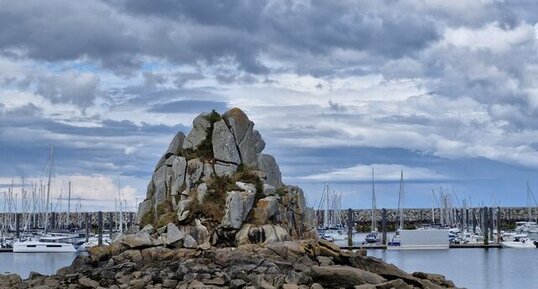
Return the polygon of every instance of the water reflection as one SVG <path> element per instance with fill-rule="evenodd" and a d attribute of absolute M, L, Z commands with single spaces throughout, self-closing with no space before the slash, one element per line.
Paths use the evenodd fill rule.
<path fill-rule="evenodd" d="M 23 278 L 27 278 L 32 271 L 48 275 L 54 274 L 58 269 L 67 266 L 69 266 L 77 255 L 76 253 L 57 253 L 59 254 L 51 253 L 0 253 L 0 274 L 5 274 L 14 273 L 18 274 Z"/>
<path fill-rule="evenodd" d="M 532 249 L 452 249 L 450 250 L 399 251 L 381 250 L 369 250 L 368 255 L 383 259 L 387 262 L 393 264 L 410 273 L 417 271 L 441 274 L 454 281 L 457 286 L 473 289 L 530 288 L 536 288 L 538 281 L 538 275 L 533 271 L 538 265 L 538 250 Z"/>

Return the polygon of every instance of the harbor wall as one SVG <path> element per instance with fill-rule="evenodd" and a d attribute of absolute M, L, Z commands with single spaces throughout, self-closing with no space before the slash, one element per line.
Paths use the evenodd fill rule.
<path fill-rule="evenodd" d="M 515 221 L 528 221 L 528 209 L 525 207 L 502 207 L 493 209 L 494 214 L 500 213 L 501 229 L 511 229 L 515 228 Z M 411 208 L 409 209 L 404 209 L 405 228 L 409 229 L 413 229 L 422 224 L 428 224 L 432 223 L 432 208 Z M 371 209 L 353 209 L 353 221 L 356 228 L 360 231 L 366 232 L 370 230 L 371 222 Z M 469 219 L 466 221 L 467 214 L 465 210 L 459 209 L 445 210 L 445 217 L 450 210 L 455 223 L 459 221 L 463 215 L 464 222 L 468 222 L 468 224 L 472 224 L 472 214 L 474 213 L 478 222 L 480 221 L 480 208 L 468 208 Z M 396 230 L 398 220 L 398 209 L 386 209 L 386 214 L 388 230 Z M 347 209 L 339 211 L 341 223 L 347 223 Z M 380 228 L 381 220 L 381 208 L 375 211 L 378 228 Z M 434 209 L 435 222 L 440 223 L 441 209 Z M 317 210 L 317 216 L 319 223 L 322 223 L 323 217 L 323 210 Z M 538 214 L 538 209 L 532 209 L 532 217 L 536 218 Z"/>

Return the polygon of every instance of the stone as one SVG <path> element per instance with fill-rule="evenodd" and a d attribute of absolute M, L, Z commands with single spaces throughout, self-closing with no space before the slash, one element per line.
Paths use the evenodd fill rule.
<path fill-rule="evenodd" d="M 149 199 L 142 201 L 139 205 L 137 215 L 137 222 L 138 224 L 142 224 L 143 218 L 149 214 L 151 214 L 153 210 L 152 200 L 150 199 Z"/>
<path fill-rule="evenodd" d="M 177 207 L 178 207 L 177 211 L 178 221 L 182 222 L 188 218 L 190 210 L 190 208 L 193 202 L 193 200 L 189 198 L 190 199 L 180 200 L 178 203 Z"/>
<path fill-rule="evenodd" d="M 357 285 L 352 288 L 356 289 L 374 289 L 378 288 L 374 285 L 370 284 L 364 284 L 360 285 Z"/>
<path fill-rule="evenodd" d="M 152 179 L 153 184 L 154 188 L 153 203 L 155 209 L 167 199 L 168 193 L 171 189 L 172 168 L 167 166 L 162 166 L 153 174 Z"/>
<path fill-rule="evenodd" d="M 188 161 L 187 166 L 186 181 L 186 185 L 188 189 L 194 188 L 196 184 L 201 177 L 204 169 L 204 163 L 199 160 L 201 159 L 193 159 Z"/>
<path fill-rule="evenodd" d="M 264 198 L 259 199 L 256 205 L 254 213 L 254 220 L 255 224 L 267 224 L 269 221 L 269 219 L 276 215 L 279 211 L 278 205 L 279 207 L 278 197 L 274 196 L 269 196 Z"/>
<path fill-rule="evenodd" d="M 372 257 L 368 257 L 362 256 L 357 254 L 349 258 L 349 262 L 353 267 L 368 271 L 379 275 L 385 278 L 390 279 L 403 279 L 406 283 L 416 285 L 416 287 L 423 287 L 423 280 L 412 275 L 398 268 L 392 264 L 388 264 L 384 262 L 380 259 Z"/>
<path fill-rule="evenodd" d="M 211 126 L 211 124 L 207 118 L 208 114 L 206 113 L 202 113 L 197 116 L 193 121 L 193 128 L 185 139 L 183 145 L 183 149 L 195 149 L 206 139 L 207 135 L 207 131 Z"/>
<path fill-rule="evenodd" d="M 225 213 L 223 218 L 221 224 L 223 228 L 234 229 L 239 229 L 248 214 L 252 208 L 254 201 L 255 197 L 255 193 L 250 192 L 238 191 L 232 191 L 227 193 L 226 204 L 225 209 Z"/>
<path fill-rule="evenodd" d="M 234 164 L 229 164 L 217 161 L 214 165 L 214 171 L 216 175 L 220 177 L 223 176 L 230 176 L 234 173 L 236 172 L 238 166 Z"/>
<path fill-rule="evenodd" d="M 228 163 L 232 163 L 237 165 L 241 163 L 240 156 L 233 135 L 230 131 L 224 120 L 222 120 L 215 123 L 214 126 L 212 138 L 214 158 L 222 162 Z"/>
<path fill-rule="evenodd" d="M 264 149 L 266 144 L 258 130 L 253 130 L 253 135 L 252 137 L 254 141 L 254 145 L 256 153 L 261 153 Z"/>
<path fill-rule="evenodd" d="M 352 287 L 356 285 L 367 284 L 379 284 L 387 281 L 386 279 L 376 274 L 359 269 L 347 266 L 336 265 L 334 266 L 312 266 L 310 274 L 314 281 L 326 286 L 333 288 L 336 287 Z"/>
<path fill-rule="evenodd" d="M 199 204 L 203 204 L 204 199 L 207 194 L 208 190 L 207 184 L 206 183 L 202 183 L 197 187 L 196 194 L 196 199 L 198 203 Z"/>
<path fill-rule="evenodd" d="M 284 284 L 282 287 L 282 289 L 299 289 L 299 286 L 296 284 Z"/>
<path fill-rule="evenodd" d="M 240 279 L 234 279 L 229 282 L 229 287 L 233 289 L 236 288 L 241 288 L 246 285 L 246 282 L 244 280 Z"/>
<path fill-rule="evenodd" d="M 226 122 L 230 128 L 233 133 L 234 138 L 238 144 L 243 140 L 250 126 L 254 125 L 253 124 L 248 117 L 241 109 L 237 108 L 233 108 L 223 114 L 223 118 Z"/>
<path fill-rule="evenodd" d="M 162 284 L 162 288 L 175 288 L 178 282 L 177 280 L 171 279 L 165 279 Z"/>
<path fill-rule="evenodd" d="M 185 233 L 181 231 L 180 231 L 178 227 L 172 223 L 168 223 L 167 228 L 167 237 L 165 240 L 166 245 L 170 245 L 176 242 L 181 240 L 185 237 Z"/>
<path fill-rule="evenodd" d="M 244 137 L 240 142 L 237 142 L 240 155 L 241 155 L 241 159 L 244 164 L 251 166 L 255 166 L 257 163 L 257 149 L 255 143 L 260 140 L 254 139 L 253 129 L 254 123 L 250 121 L 249 127 L 248 127 Z M 257 136 L 261 137 L 258 132 Z"/>
<path fill-rule="evenodd" d="M 249 192 L 256 193 L 256 188 L 254 184 L 247 183 L 241 182 L 235 182 L 236 186 L 240 188 L 241 190 Z"/>
<path fill-rule="evenodd" d="M 451 281 L 446 279 L 445 276 L 438 274 L 427 273 L 421 272 L 415 272 L 411 275 L 420 279 L 425 279 L 430 281 L 435 284 L 446 287 L 455 287 L 455 284 Z"/>
<path fill-rule="evenodd" d="M 322 285 L 318 283 L 313 283 L 310 287 L 310 289 L 324 289 Z"/>
<path fill-rule="evenodd" d="M 265 182 L 275 187 L 279 187 L 282 186 L 282 179 L 280 169 L 273 156 L 265 154 L 258 154 L 257 164 L 257 168 L 266 173 Z"/>
<path fill-rule="evenodd" d="M 413 289 L 414 287 L 407 284 L 401 279 L 396 279 L 394 280 L 389 281 L 379 284 L 375 285 L 374 289 Z"/>
<path fill-rule="evenodd" d="M 269 225 L 269 224 L 258 226 L 250 224 L 245 224 L 241 229 L 235 236 L 237 246 L 248 244 L 265 244 L 275 242 L 281 242 L 289 240 L 289 238 L 287 230 L 277 225 Z"/>
<path fill-rule="evenodd" d="M 135 234 L 131 234 L 123 235 L 119 238 L 114 241 L 115 242 L 123 244 L 130 248 L 142 248 L 152 246 L 152 241 L 148 232 L 144 231 L 142 231 Z"/>
<path fill-rule="evenodd" d="M 333 265 L 335 264 L 331 258 L 324 256 L 316 256 L 316 259 L 319 265 L 322 266 L 328 266 Z"/>
<path fill-rule="evenodd" d="M 86 277 L 83 277 L 78 280 L 79 284 L 80 284 L 87 287 L 93 288 L 97 288 L 99 285 L 99 283 L 98 282 L 93 280 Z"/>
<path fill-rule="evenodd" d="M 195 239 L 190 235 L 186 235 L 184 238 L 184 241 L 183 246 L 186 248 L 193 248 L 191 249 L 197 248 L 198 245 Z"/>
<path fill-rule="evenodd" d="M 276 194 L 276 188 L 273 186 L 269 184 L 263 184 L 263 192 L 265 196 L 272 196 Z"/>
<path fill-rule="evenodd" d="M 172 164 L 172 181 L 173 179 L 172 190 L 171 195 L 175 195 L 178 193 L 180 193 L 181 189 L 185 183 L 186 176 L 187 170 L 187 161 L 185 157 L 175 157 L 174 160 Z"/>
<path fill-rule="evenodd" d="M 183 145 L 185 138 L 185 137 L 184 133 L 180 131 L 181 132 L 176 133 L 176 134 L 170 143 L 165 155 L 170 154 L 176 155 L 180 155 Z"/>
<path fill-rule="evenodd" d="M 210 237 L 211 237 L 207 228 L 207 227 L 201 224 L 200 220 L 196 220 L 196 225 L 193 229 L 191 233 L 191 235 L 200 247 L 202 244 L 205 249 L 209 245 L 210 247 Z"/>
<path fill-rule="evenodd" d="M 215 174 L 215 172 L 213 164 L 209 162 L 205 162 L 204 164 L 204 168 L 202 180 L 205 182 L 209 181 L 211 177 Z"/>

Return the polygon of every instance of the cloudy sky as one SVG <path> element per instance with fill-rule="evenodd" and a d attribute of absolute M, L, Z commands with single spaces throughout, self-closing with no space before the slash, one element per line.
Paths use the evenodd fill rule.
<path fill-rule="evenodd" d="M 56 193 L 65 195 L 67 182 L 72 181 L 74 197 L 81 198 L 84 209 L 112 209 L 119 184 L 130 205 L 142 199 L 154 165 L 177 130 L 187 133 L 196 114 L 213 108 L 221 112 L 239 106 L 249 115 L 266 141 L 266 152 L 275 155 L 287 183 L 301 185 L 308 194 L 309 203 L 315 206 L 325 183 L 343 194 L 344 207 L 370 207 L 371 167 L 376 169 L 378 207 L 396 207 L 400 173 L 403 169 L 407 207 L 428 207 L 432 204 L 431 190 L 455 193 L 460 200 L 465 198 L 474 205 L 526 205 L 526 180 L 538 192 L 538 4 L 534 1 L 466 1 L 462 0 L 356 1 L 197 1 L 87 0 L 18 1 L 0 0 L 0 192 L 6 191 L 12 181 L 38 184 L 52 144 L 56 148 Z"/>

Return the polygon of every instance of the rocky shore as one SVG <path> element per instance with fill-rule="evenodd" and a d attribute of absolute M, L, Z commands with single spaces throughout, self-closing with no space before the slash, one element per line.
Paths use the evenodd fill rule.
<path fill-rule="evenodd" d="M 439 275 L 423 273 L 409 274 L 378 259 L 366 256 L 366 252 L 341 251 L 337 245 L 317 239 L 315 212 L 306 206 L 304 193 L 299 187 L 283 184 L 279 167 L 274 157 L 263 153 L 265 142 L 245 113 L 236 107 L 221 115 L 215 111 L 200 114 L 193 122 L 193 128 L 187 136 L 179 131 L 173 138 L 168 148 L 157 163 L 149 183 L 145 200 L 139 205 L 137 225 L 124 234 L 117 236 L 111 245 L 91 248 L 88 256 L 78 256 L 71 266 L 60 269 L 54 276 L 43 276 L 34 272 L 26 281 L 16 275 L 0 276 L 0 288 L 148 288 L 288 288 L 335 288 L 390 289 L 423 288 L 427 289 L 454 288 L 454 284 Z"/>
<path fill-rule="evenodd" d="M 367 257 L 364 251 L 354 252 L 342 251 L 332 243 L 313 240 L 274 242 L 263 245 L 248 244 L 235 247 L 211 247 L 206 249 L 170 248 L 164 245 L 154 245 L 157 239 L 150 237 L 149 232 L 141 232 L 117 241 L 110 246 L 93 248 L 88 256 L 78 256 L 71 266 L 60 269 L 54 276 L 44 276 L 33 272 L 27 280 L 23 280 L 17 275 L 0 276 L 0 288 L 110 288 L 156 289 L 161 288 L 279 288 L 290 289 L 294 288 L 315 289 L 327 288 L 396 289 L 419 288 L 430 289 L 455 288 L 454 284 L 440 275 L 418 272 L 409 274 L 377 258 Z"/>

